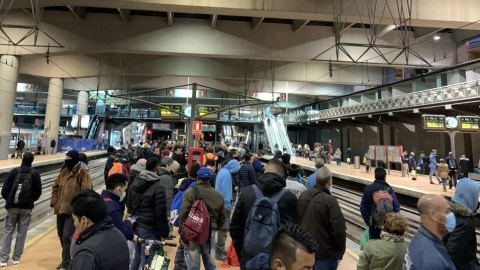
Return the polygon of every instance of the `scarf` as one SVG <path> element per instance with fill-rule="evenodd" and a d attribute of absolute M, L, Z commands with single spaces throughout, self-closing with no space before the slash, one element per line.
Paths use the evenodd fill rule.
<path fill-rule="evenodd" d="M 396 242 L 400 243 L 404 242 L 404 237 L 401 235 L 399 235 L 382 231 L 380 236 L 382 240 Z"/>

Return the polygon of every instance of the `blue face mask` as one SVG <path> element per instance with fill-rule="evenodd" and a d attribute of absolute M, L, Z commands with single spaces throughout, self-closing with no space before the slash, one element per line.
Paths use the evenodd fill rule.
<path fill-rule="evenodd" d="M 124 191 L 120 197 L 119 201 L 121 202 L 125 199 L 126 195 L 126 191 L 125 193 Z"/>
<path fill-rule="evenodd" d="M 446 228 L 448 232 L 452 232 L 455 229 L 456 225 L 456 218 L 453 212 L 451 212 L 445 216 L 446 218 L 446 219 L 445 223 L 441 222 L 439 223 L 443 223 Z"/>

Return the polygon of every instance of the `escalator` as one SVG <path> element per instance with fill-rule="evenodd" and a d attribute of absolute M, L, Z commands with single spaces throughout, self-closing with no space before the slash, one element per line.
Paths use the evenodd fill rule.
<path fill-rule="evenodd" d="M 277 142 L 273 131 L 271 125 L 269 125 L 267 119 L 264 119 L 263 123 L 264 121 L 265 132 L 267 136 L 269 144 L 271 150 L 271 154 L 275 154 L 275 150 L 274 146 Z"/>
<path fill-rule="evenodd" d="M 279 150 L 283 152 L 283 149 L 284 145 L 287 149 L 287 152 L 291 155 L 295 154 L 291 146 L 290 141 L 283 125 L 283 120 L 277 120 L 279 119 L 278 117 L 276 121 L 272 119 L 272 125 L 274 132 L 276 135 L 278 139 L 279 145 Z"/>

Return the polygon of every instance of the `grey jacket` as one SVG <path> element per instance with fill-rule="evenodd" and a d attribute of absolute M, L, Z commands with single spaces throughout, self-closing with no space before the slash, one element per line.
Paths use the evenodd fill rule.
<path fill-rule="evenodd" d="M 171 206 L 174 194 L 174 187 L 171 173 L 161 166 L 158 173 L 160 180 L 160 184 L 165 188 L 166 192 L 167 210 L 171 209 Z"/>

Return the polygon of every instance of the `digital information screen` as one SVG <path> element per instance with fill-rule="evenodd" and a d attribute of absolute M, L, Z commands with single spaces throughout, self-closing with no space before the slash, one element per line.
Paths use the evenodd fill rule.
<path fill-rule="evenodd" d="M 445 123 L 446 117 L 442 115 L 423 115 L 424 128 L 428 130 L 444 130 L 446 129 L 446 125 Z"/>
<path fill-rule="evenodd" d="M 159 114 L 161 118 L 180 118 L 180 116 L 178 113 L 182 113 L 183 111 L 183 106 L 180 104 L 160 104 L 160 106 L 166 107 L 164 108 L 160 107 L 159 110 Z M 177 113 L 176 113 L 174 112 L 179 112 Z"/>
<path fill-rule="evenodd" d="M 202 116 L 212 112 L 214 112 L 220 109 L 221 108 L 220 106 L 210 105 L 199 105 L 198 108 L 198 116 Z M 219 118 L 219 114 L 217 113 L 212 113 L 202 118 L 205 119 L 213 119 L 218 120 Z"/>
<path fill-rule="evenodd" d="M 459 116 L 457 117 L 459 124 L 459 129 L 462 131 L 479 131 L 480 129 L 479 127 L 480 117 L 476 116 Z"/>

